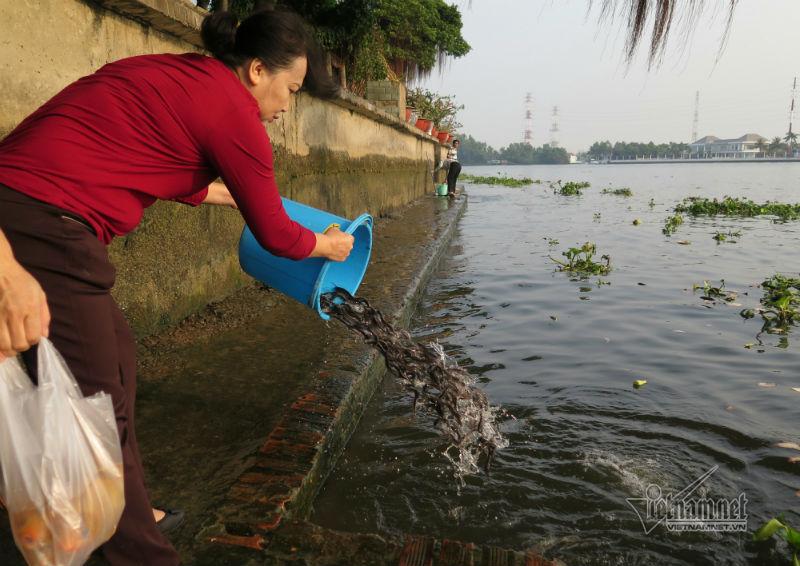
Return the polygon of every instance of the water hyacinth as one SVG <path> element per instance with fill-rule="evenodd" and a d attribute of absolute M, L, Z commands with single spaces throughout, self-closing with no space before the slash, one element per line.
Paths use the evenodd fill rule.
<path fill-rule="evenodd" d="M 675 213 L 684 213 L 694 216 L 736 216 L 740 217 L 769 216 L 775 216 L 777 221 L 783 222 L 800 219 L 800 204 L 788 204 L 768 201 L 764 203 L 758 203 L 746 198 L 725 196 L 722 200 L 697 197 L 687 197 L 675 207 Z"/>

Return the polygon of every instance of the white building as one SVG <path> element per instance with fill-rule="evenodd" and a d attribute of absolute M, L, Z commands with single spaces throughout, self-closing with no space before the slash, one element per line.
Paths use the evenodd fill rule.
<path fill-rule="evenodd" d="M 706 136 L 694 142 L 689 144 L 691 156 L 693 158 L 728 158 L 732 159 L 755 158 L 761 151 L 755 145 L 761 140 L 767 142 L 766 138 L 757 134 L 749 133 L 739 138 L 733 139 L 721 139 L 714 136 Z"/>

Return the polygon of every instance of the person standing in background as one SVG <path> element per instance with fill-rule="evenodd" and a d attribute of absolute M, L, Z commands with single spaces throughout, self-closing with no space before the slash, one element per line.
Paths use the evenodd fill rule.
<path fill-rule="evenodd" d="M 460 145 L 460 140 L 454 140 L 450 149 L 448 150 L 446 159 L 449 163 L 448 171 L 447 175 L 448 195 L 452 197 L 455 196 L 456 183 L 461 171 L 461 165 L 458 160 L 458 148 Z"/>

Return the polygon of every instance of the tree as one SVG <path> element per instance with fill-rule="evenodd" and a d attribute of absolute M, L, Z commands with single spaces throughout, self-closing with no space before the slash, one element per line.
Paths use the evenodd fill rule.
<path fill-rule="evenodd" d="M 457 6 L 448 4 L 443 0 L 377 0 L 375 13 L 378 26 L 386 40 L 385 55 L 395 73 L 407 79 L 414 79 L 428 74 L 437 62 L 442 63 L 448 56 L 459 57 L 467 54 L 471 48 L 461 35 L 462 24 L 460 11 Z"/>
<path fill-rule="evenodd" d="M 462 164 L 469 165 L 478 165 L 485 164 L 491 160 L 496 160 L 500 158 L 499 154 L 495 149 L 483 142 L 481 142 L 469 135 L 458 137 L 461 143 L 459 149 L 459 160 Z"/>
<path fill-rule="evenodd" d="M 569 164 L 569 155 L 564 148 L 554 147 L 547 144 L 541 147 L 536 148 L 525 142 L 519 143 L 513 143 L 499 151 L 500 158 L 515 164 Z"/>
<path fill-rule="evenodd" d="M 436 63 L 442 64 L 448 57 L 461 57 L 472 49 L 461 34 L 462 26 L 461 14 L 457 6 L 448 4 L 445 0 L 230 0 L 229 9 L 241 19 L 252 13 L 256 5 L 291 9 L 304 17 L 315 30 L 321 45 L 344 63 L 347 68 L 348 89 L 363 95 L 366 81 L 400 77 L 407 80 L 428 74 Z M 221 0 L 212 0 L 212 10 L 219 10 L 222 6 Z"/>
<path fill-rule="evenodd" d="M 590 158 L 595 159 L 615 159 L 619 160 L 630 159 L 634 159 L 644 157 L 656 157 L 679 158 L 690 151 L 687 143 L 672 142 L 656 144 L 652 141 L 647 143 L 635 142 L 616 142 L 612 145 L 609 141 L 594 142 L 587 153 Z"/>
<path fill-rule="evenodd" d="M 625 48 L 627 62 L 631 62 L 640 45 L 644 42 L 647 28 L 651 26 L 648 54 L 648 63 L 650 67 L 661 63 L 673 23 L 677 20 L 682 23 L 687 37 L 693 26 L 697 23 L 705 5 L 714 3 L 703 0 L 693 0 L 689 3 L 678 0 L 603 0 L 597 3 L 600 7 L 600 19 L 613 22 L 619 18 L 623 19 L 627 34 Z M 725 0 L 716 4 L 718 8 L 727 4 L 727 15 L 724 34 L 720 46 L 720 54 L 725 44 L 725 39 L 731 27 L 734 12 L 739 0 Z"/>
<path fill-rule="evenodd" d="M 792 149 L 797 140 L 798 135 L 790 130 L 783 138 L 786 143 L 787 143 L 787 147 L 789 155 L 793 154 Z"/>
<path fill-rule="evenodd" d="M 768 147 L 767 141 L 763 138 L 761 138 L 755 143 L 755 147 L 758 149 L 761 154 L 762 158 L 764 155 Z"/>
<path fill-rule="evenodd" d="M 773 152 L 773 155 L 775 155 L 777 151 L 783 148 L 784 147 L 782 141 L 780 137 L 776 136 L 772 140 L 769 145 L 769 150 Z"/>

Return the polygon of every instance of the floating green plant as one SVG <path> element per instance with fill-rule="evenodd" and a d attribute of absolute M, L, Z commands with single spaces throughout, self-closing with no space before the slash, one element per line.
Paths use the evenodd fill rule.
<path fill-rule="evenodd" d="M 800 532 L 787 525 L 781 517 L 781 519 L 773 518 L 767 522 L 754 533 L 753 540 L 759 542 L 767 540 L 771 538 L 776 534 L 782 538 L 793 548 L 792 566 L 800 566 L 800 559 L 798 559 L 798 551 L 800 551 Z"/>
<path fill-rule="evenodd" d="M 668 236 L 674 234 L 677 229 L 683 222 L 683 216 L 677 212 L 675 215 L 669 217 L 665 220 L 665 224 L 662 230 L 663 233 Z"/>
<path fill-rule="evenodd" d="M 730 231 L 726 233 L 722 232 L 716 232 L 714 236 L 711 237 L 719 243 L 728 241 L 730 243 L 736 243 L 738 240 L 729 240 L 729 238 L 737 238 L 741 237 L 742 233 L 741 231 Z"/>
<path fill-rule="evenodd" d="M 603 190 L 601 194 L 611 194 L 616 196 L 631 197 L 633 194 L 630 188 L 624 187 L 626 188 L 620 188 L 614 189 L 608 188 Z"/>
<path fill-rule="evenodd" d="M 600 258 L 604 263 L 595 262 L 593 258 L 596 253 L 596 247 L 594 243 L 586 242 L 580 247 L 572 247 L 561 254 L 566 258 L 566 262 L 556 259 L 550 256 L 550 259 L 556 263 L 559 271 L 569 272 L 583 276 L 592 275 L 606 275 L 611 271 L 610 256 L 604 255 Z"/>
<path fill-rule="evenodd" d="M 707 301 L 716 301 L 717 299 L 721 299 L 727 302 L 732 302 L 737 298 L 737 293 L 732 291 L 725 291 L 725 280 L 721 278 L 719 286 L 713 286 L 708 280 L 704 280 L 702 284 L 693 284 L 692 291 L 702 290 L 703 294 L 701 298 Z"/>
<path fill-rule="evenodd" d="M 460 177 L 466 181 L 478 184 L 491 185 L 500 185 L 517 188 L 527 186 L 536 183 L 541 183 L 541 181 L 525 177 L 520 179 L 503 176 L 476 176 L 465 174 Z"/>
<path fill-rule="evenodd" d="M 545 238 L 547 241 L 547 245 L 553 247 L 551 246 L 555 246 L 559 244 L 559 240 L 554 238 L 546 237 Z"/>
<path fill-rule="evenodd" d="M 561 184 L 563 183 L 559 180 L 554 183 L 549 184 L 555 193 L 565 196 L 581 196 L 583 189 L 590 187 L 590 182 L 575 182 L 571 181 Z"/>
<path fill-rule="evenodd" d="M 651 198 L 648 204 L 649 208 L 654 208 L 656 204 L 654 198 Z"/>
<path fill-rule="evenodd" d="M 593 213 L 593 220 L 595 221 L 599 221 L 601 218 L 602 217 L 600 212 L 597 212 Z"/>
<path fill-rule="evenodd" d="M 749 199 L 726 196 L 722 200 L 697 197 L 688 197 L 675 207 L 675 212 L 684 212 L 692 216 L 729 216 L 750 217 L 766 215 L 775 216 L 777 221 L 783 222 L 800 219 L 800 204 L 787 204 L 776 202 L 757 203 Z"/>
<path fill-rule="evenodd" d="M 766 332 L 771 334 L 788 332 L 789 327 L 800 321 L 800 279 L 777 274 L 761 283 L 764 294 L 760 300 L 762 307 L 755 309 L 745 309 L 740 312 L 741 316 L 746 319 L 752 318 L 759 314 L 764 321 L 761 332 Z"/>

